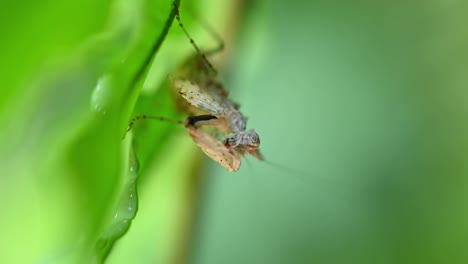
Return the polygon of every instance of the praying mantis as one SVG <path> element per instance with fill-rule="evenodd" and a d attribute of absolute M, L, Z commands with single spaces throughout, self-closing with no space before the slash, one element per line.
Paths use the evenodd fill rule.
<path fill-rule="evenodd" d="M 181 20 L 178 5 L 173 1 L 173 7 L 175 11 L 175 17 L 180 27 L 189 40 L 196 52 L 195 56 L 191 58 L 177 75 L 169 77 L 173 89 L 190 105 L 202 114 L 187 117 L 184 122 L 173 120 L 167 118 L 147 115 L 138 116 L 132 119 L 127 130 L 129 132 L 136 120 L 145 119 L 153 119 L 171 122 L 184 125 L 194 143 L 198 145 L 205 154 L 225 168 L 230 172 L 238 171 L 241 164 L 241 157 L 248 155 L 253 156 L 259 160 L 264 160 L 259 150 L 260 138 L 254 130 L 246 130 L 247 124 L 247 119 L 239 110 L 239 105 L 230 99 L 227 92 L 217 77 L 218 73 L 207 58 L 206 54 L 212 54 L 223 48 L 207 53 L 203 53 L 185 28 Z M 203 128 L 211 129 L 207 131 Z"/>

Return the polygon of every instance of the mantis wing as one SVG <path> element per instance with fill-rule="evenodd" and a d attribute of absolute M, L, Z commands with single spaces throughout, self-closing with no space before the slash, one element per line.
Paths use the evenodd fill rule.
<path fill-rule="evenodd" d="M 189 103 L 197 108 L 201 109 L 209 113 L 214 116 L 219 117 L 224 117 L 226 108 L 222 106 L 221 103 L 216 100 L 208 93 L 201 90 L 198 84 L 185 80 L 177 79 L 173 81 L 174 87 L 178 90 L 179 94 Z"/>

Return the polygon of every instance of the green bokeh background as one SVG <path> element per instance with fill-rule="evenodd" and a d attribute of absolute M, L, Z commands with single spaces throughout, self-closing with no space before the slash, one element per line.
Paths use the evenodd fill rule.
<path fill-rule="evenodd" d="M 122 141 L 129 118 L 137 114 L 150 114 L 181 118 L 167 89 L 167 77 L 194 51 L 175 23 L 165 37 L 171 21 L 171 0 L 107 1 L 49 1 L 40 4 L 6 3 L 0 12 L 2 22 L 0 119 L 3 125 L 0 135 L 1 194 L 0 263 L 100 263 L 106 256 L 109 263 L 467 263 L 468 219 L 468 124 L 468 56 L 467 4 L 463 1 L 214 1 L 181 1 L 183 22 L 201 47 L 211 47 L 216 45 L 194 14 L 204 18 L 226 39 L 227 52 L 213 59 L 234 99 L 249 118 L 249 128 L 254 128 L 261 136 L 261 149 L 267 160 L 263 163 L 247 157 L 238 173 L 230 173 L 201 154 L 182 128 L 169 124 L 146 122 L 139 124 Z M 123 235 L 109 252 L 110 244 Z"/>
<path fill-rule="evenodd" d="M 262 137 L 262 149 L 269 160 L 306 172 L 306 179 L 297 179 L 294 173 L 254 161 L 247 165 L 234 177 L 209 177 L 204 195 L 204 209 L 198 223 L 200 228 L 195 255 L 196 263 L 467 263 L 468 257 L 465 246 L 468 236 L 467 174 L 468 44 L 465 13 L 468 7 L 464 1 L 350 1 L 265 1 L 254 6 L 246 22 L 246 33 L 241 39 L 231 82 L 236 87 L 235 95 L 250 118 L 248 123 L 257 129 Z M 223 173 L 222 169 L 213 166 L 214 175 Z"/>

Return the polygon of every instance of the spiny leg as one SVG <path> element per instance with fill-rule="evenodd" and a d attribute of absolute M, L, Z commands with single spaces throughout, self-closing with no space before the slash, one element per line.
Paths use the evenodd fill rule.
<path fill-rule="evenodd" d="M 203 125 L 212 120 L 216 120 L 217 119 L 215 116 L 209 115 L 200 115 L 196 116 L 188 116 L 185 122 L 185 126 L 198 127 L 201 125 Z"/>
<path fill-rule="evenodd" d="M 197 52 L 210 71 L 215 75 L 217 75 L 217 71 L 213 66 L 208 60 L 206 57 L 205 53 L 203 53 L 193 39 L 185 28 L 181 20 L 179 12 L 179 8 L 177 4 L 178 3 L 173 2 L 173 4 L 175 11 L 175 16 L 177 20 L 179 25 L 183 31 L 185 35 L 189 38 L 191 44 Z M 221 46 L 224 47 L 224 44 Z"/>
<path fill-rule="evenodd" d="M 220 131 L 224 134 L 230 133 L 230 128 L 228 123 L 226 119 L 224 118 L 218 118 L 214 116 L 210 115 L 199 115 L 195 116 L 189 116 L 185 121 L 185 126 L 187 127 L 189 126 L 199 128 L 202 126 L 207 126 L 213 128 L 217 135 Z"/>
<path fill-rule="evenodd" d="M 135 116 L 130 122 L 127 129 L 127 132 L 129 132 L 135 123 L 135 122 L 139 120 L 150 119 L 162 121 L 169 122 L 177 124 L 182 124 L 185 122 L 178 120 L 176 120 L 168 118 L 158 116 L 144 115 L 138 115 L 140 116 Z"/>

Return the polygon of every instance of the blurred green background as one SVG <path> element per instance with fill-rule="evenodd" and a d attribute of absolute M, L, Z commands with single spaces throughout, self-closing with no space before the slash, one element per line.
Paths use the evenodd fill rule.
<path fill-rule="evenodd" d="M 0 263 L 100 263 L 105 259 L 110 263 L 467 263 L 468 219 L 468 124 L 468 23 L 466 1 L 253 1 L 181 1 L 181 15 L 187 28 L 204 50 L 217 45 L 202 25 L 204 19 L 226 39 L 226 51 L 212 59 L 233 99 L 241 104 L 241 111 L 250 118 L 248 125 L 259 133 L 266 163 L 246 158 L 239 172 L 230 173 L 203 155 L 179 126 L 155 122 L 141 122 L 128 135 L 124 135 L 130 117 L 139 114 L 153 114 L 183 119 L 168 91 L 167 77 L 194 51 L 176 23 L 170 28 L 173 17 L 171 0 L 105 1 L 48 1 L 38 3 L 6 3 L 0 11 L 2 31 L 0 70 L 2 93 L 0 100 L 0 152 L 1 182 Z"/>

